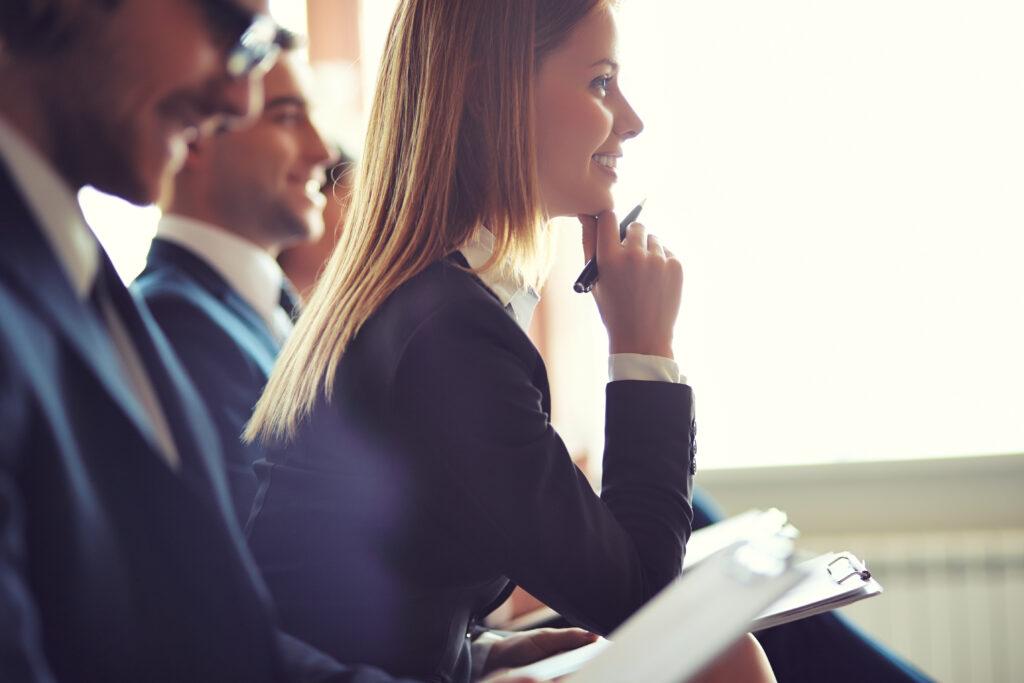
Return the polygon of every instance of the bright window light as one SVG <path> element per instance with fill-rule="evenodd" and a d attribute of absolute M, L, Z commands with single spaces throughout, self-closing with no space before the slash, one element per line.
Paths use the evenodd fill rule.
<path fill-rule="evenodd" d="M 102 193 L 90 187 L 80 190 L 78 198 L 87 222 L 107 252 L 118 273 L 125 282 L 129 283 L 143 270 L 150 243 L 155 233 L 161 213 L 156 206 L 142 207 L 134 206 L 116 197 Z"/>
<path fill-rule="evenodd" d="M 292 31 L 304 35 L 308 34 L 307 3 L 300 0 L 271 0 L 269 4 L 270 13 L 279 24 Z"/>
<path fill-rule="evenodd" d="M 1012 0 L 956 3 L 915 0 L 870 0 L 854 3 L 736 1 L 699 3 L 628 0 L 619 12 L 622 84 L 647 126 L 642 136 L 626 145 L 619 195 L 623 212 L 643 195 L 649 198 L 643 219 L 681 256 L 687 274 L 676 354 L 696 391 L 703 467 L 975 455 L 1024 452 L 1024 169 L 1024 5 Z"/>

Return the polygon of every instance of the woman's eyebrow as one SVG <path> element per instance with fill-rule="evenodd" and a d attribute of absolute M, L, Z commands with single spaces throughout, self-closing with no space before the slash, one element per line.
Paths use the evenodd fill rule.
<path fill-rule="evenodd" d="M 616 71 L 618 70 L 619 64 L 615 61 L 609 58 L 603 58 L 590 65 L 592 68 L 601 65 L 606 65 Z"/>

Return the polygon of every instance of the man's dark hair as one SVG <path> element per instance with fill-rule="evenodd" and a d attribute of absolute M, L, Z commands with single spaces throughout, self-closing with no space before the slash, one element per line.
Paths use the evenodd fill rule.
<path fill-rule="evenodd" d="M 76 27 L 80 26 L 84 12 L 97 7 L 109 10 L 119 4 L 120 0 L 4 0 L 0 5 L 0 39 L 4 50 L 10 54 L 28 56 L 44 56 L 60 50 L 74 37 Z"/>

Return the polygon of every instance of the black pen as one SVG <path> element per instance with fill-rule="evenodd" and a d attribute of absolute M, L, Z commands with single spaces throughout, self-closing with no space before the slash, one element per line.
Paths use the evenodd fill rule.
<path fill-rule="evenodd" d="M 598 267 L 596 258 L 592 258 L 585 265 L 583 270 L 574 284 L 573 288 L 576 293 L 587 293 L 591 291 L 599 276 Z M 628 213 L 624 219 L 620 222 L 619 229 L 620 242 L 626 238 L 628 226 L 637 219 L 643 208 L 646 200 L 644 200 Z"/>

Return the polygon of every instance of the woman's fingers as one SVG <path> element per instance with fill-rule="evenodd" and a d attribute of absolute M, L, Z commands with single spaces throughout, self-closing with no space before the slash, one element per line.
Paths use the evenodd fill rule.
<path fill-rule="evenodd" d="M 661 244 L 656 235 L 650 233 L 647 238 L 647 249 L 648 253 L 664 258 L 666 257 L 666 251 Z"/>
<path fill-rule="evenodd" d="M 615 215 L 612 211 L 604 211 L 596 217 L 596 230 L 595 255 L 600 264 L 602 257 L 602 253 L 613 258 L 615 251 L 619 245 L 619 235 L 618 226 Z"/>
<path fill-rule="evenodd" d="M 582 230 L 582 241 L 584 256 L 584 261 L 588 261 L 595 256 L 597 247 L 597 219 L 593 216 L 581 214 L 577 217 L 581 224 Z"/>
<path fill-rule="evenodd" d="M 645 226 L 641 223 L 637 222 L 633 222 L 627 228 L 626 238 L 623 243 L 627 249 L 636 249 L 642 251 L 646 251 L 647 247 L 647 231 Z"/>
<path fill-rule="evenodd" d="M 634 223 L 627 228 L 626 238 L 613 257 L 608 254 L 602 255 L 601 245 L 597 246 L 601 277 L 594 289 L 594 296 L 609 336 L 611 353 L 635 353 L 672 358 L 672 344 L 674 324 L 678 314 L 683 278 L 682 267 L 678 260 L 672 258 L 656 236 L 648 233 L 644 224 Z"/>

